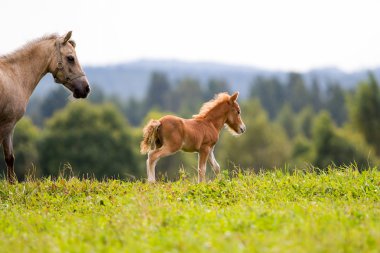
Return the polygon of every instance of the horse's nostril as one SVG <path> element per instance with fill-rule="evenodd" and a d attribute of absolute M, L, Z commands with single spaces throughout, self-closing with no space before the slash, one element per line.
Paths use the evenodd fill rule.
<path fill-rule="evenodd" d="M 89 93 L 90 91 L 90 87 L 87 85 L 85 88 L 86 93 Z"/>

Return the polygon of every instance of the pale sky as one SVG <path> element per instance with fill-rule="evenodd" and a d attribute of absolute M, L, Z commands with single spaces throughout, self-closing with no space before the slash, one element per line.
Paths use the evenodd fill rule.
<path fill-rule="evenodd" d="M 380 66 L 380 0 L 253 0 L 249 1 L 237 0 L 226 1 L 220 0 L 191 0 L 187 1 L 175 0 L 110 0 L 106 1 L 96 0 L 2 0 L 0 4 L 0 19 L 1 31 L 0 54 L 10 53 L 28 41 L 43 35 L 56 32 L 61 34 L 73 29 L 73 37 L 77 43 L 77 54 L 82 65 L 107 65 L 149 58 L 215 62 L 250 66 L 274 70 L 291 70 L 300 71 L 324 67 L 336 67 L 349 71 Z"/>

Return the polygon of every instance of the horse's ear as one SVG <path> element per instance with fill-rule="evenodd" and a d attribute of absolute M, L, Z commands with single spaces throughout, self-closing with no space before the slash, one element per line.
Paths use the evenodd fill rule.
<path fill-rule="evenodd" d="M 65 43 L 70 40 L 72 33 L 72 31 L 69 31 L 65 36 L 63 42 L 63 44 L 67 44 Z"/>
<path fill-rule="evenodd" d="M 68 41 L 75 49 L 76 45 L 76 42 L 74 40 L 70 40 Z"/>
<path fill-rule="evenodd" d="M 230 101 L 233 102 L 237 100 L 239 93 L 240 92 L 236 92 L 230 97 Z"/>

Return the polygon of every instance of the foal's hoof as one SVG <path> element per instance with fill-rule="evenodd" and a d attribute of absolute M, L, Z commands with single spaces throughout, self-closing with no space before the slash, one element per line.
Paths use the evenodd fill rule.
<path fill-rule="evenodd" d="M 150 184 L 153 184 L 157 182 L 153 179 L 149 179 L 146 181 Z"/>

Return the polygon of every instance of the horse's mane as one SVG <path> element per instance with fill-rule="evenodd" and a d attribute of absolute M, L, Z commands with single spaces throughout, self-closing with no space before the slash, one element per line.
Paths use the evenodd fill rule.
<path fill-rule="evenodd" d="M 192 116 L 196 119 L 205 118 L 212 109 L 224 102 L 226 102 L 230 99 L 230 95 L 228 93 L 224 92 L 215 95 L 214 99 L 211 100 L 203 104 L 198 114 Z"/>
<path fill-rule="evenodd" d="M 23 52 L 24 52 L 30 48 L 34 45 L 42 41 L 47 40 L 55 39 L 59 38 L 59 35 L 57 34 L 48 34 L 50 35 L 45 35 L 43 36 L 28 42 L 23 46 L 10 53 L 0 56 L 0 59 L 9 59 L 13 57 L 15 57 Z"/>

